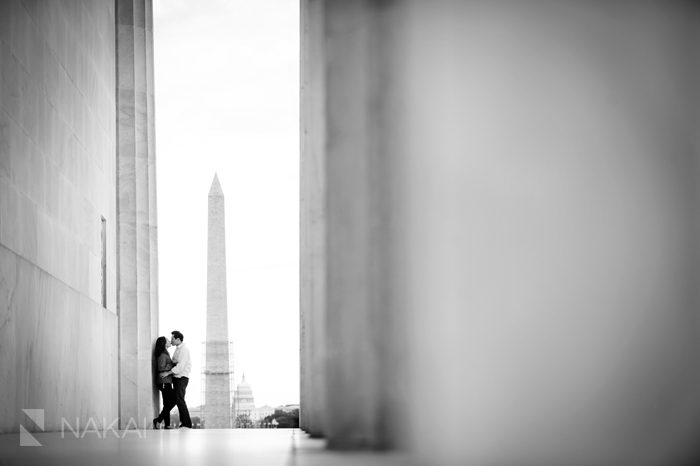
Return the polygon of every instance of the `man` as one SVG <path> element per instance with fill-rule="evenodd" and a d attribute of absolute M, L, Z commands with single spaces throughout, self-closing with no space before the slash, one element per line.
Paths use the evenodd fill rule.
<path fill-rule="evenodd" d="M 172 336 L 171 343 L 177 347 L 172 359 L 176 365 L 169 371 L 160 373 L 160 377 L 166 377 L 172 373 L 173 377 L 176 406 L 178 407 L 180 421 L 180 427 L 192 428 L 192 424 L 187 406 L 185 400 L 185 395 L 191 369 L 191 360 L 189 348 L 183 343 L 184 335 L 180 332 L 176 330 L 170 333 Z"/>

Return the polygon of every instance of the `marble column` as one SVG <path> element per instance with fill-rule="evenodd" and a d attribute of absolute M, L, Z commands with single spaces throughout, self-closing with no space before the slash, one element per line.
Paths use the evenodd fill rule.
<path fill-rule="evenodd" d="M 388 173 L 396 156 L 385 139 L 394 103 L 390 86 L 393 39 L 391 28 L 391 9 L 367 2 L 323 2 L 303 1 L 303 101 L 302 202 L 302 288 L 306 299 L 302 303 L 302 351 L 303 357 L 302 416 L 305 428 L 312 434 L 324 434 L 331 448 L 386 448 L 396 445 L 402 424 L 397 402 L 402 396 L 399 373 L 403 370 L 403 339 L 395 335 L 402 327 L 402 313 L 396 312 L 396 298 L 390 285 L 399 275 L 391 272 L 395 267 L 395 246 L 391 241 L 397 210 L 391 209 L 396 172 Z"/>
<path fill-rule="evenodd" d="M 311 281 L 316 249 L 323 253 L 325 344 L 319 349 L 308 335 L 316 319 L 308 283 L 302 282 L 303 407 L 307 431 L 314 426 L 311 376 L 322 372 L 326 396 L 320 424 L 331 448 L 377 448 L 396 445 L 412 450 L 418 464 L 618 464 L 633 461 L 652 464 L 692 464 L 700 409 L 698 306 L 698 131 L 699 7 L 691 2 L 636 3 L 440 1 L 325 1 L 320 14 L 313 0 L 307 0 L 302 29 L 303 70 L 302 127 L 303 218 L 302 270 Z M 310 215 L 315 204 L 325 212 L 324 235 L 316 239 Z M 326 368 L 318 373 L 309 363 L 320 356 Z M 322 80 L 313 76 L 320 65 Z"/>
<path fill-rule="evenodd" d="M 120 286 L 118 300 L 119 324 L 119 405 L 121 428 L 128 427 L 132 418 L 140 425 L 144 419 L 151 419 L 158 409 L 158 400 L 153 381 L 151 350 L 158 331 L 157 284 L 157 242 L 154 128 L 152 6 L 150 0 L 117 0 L 117 56 L 118 214 L 119 261 L 118 272 Z"/>
<path fill-rule="evenodd" d="M 205 394 L 203 418 L 206 428 L 231 428 L 231 380 L 228 327 L 227 288 L 225 233 L 225 204 L 224 195 L 217 175 L 214 176 L 208 198 L 207 310 L 206 320 L 205 369 Z"/>
<path fill-rule="evenodd" d="M 323 436 L 323 413 L 325 409 L 325 269 L 325 190 L 324 145 L 325 137 L 323 108 L 325 104 L 324 95 L 324 62 L 315 58 L 322 56 L 323 38 L 323 0 L 302 2 L 303 27 L 302 58 L 302 119 L 300 183 L 301 194 L 300 281 L 301 285 L 300 306 L 301 352 L 300 356 L 301 372 L 301 396 L 300 427 L 314 437 Z"/>

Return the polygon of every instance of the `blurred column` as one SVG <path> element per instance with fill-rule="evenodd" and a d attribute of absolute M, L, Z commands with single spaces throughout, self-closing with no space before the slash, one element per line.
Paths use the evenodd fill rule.
<path fill-rule="evenodd" d="M 403 200 L 409 208 L 405 226 L 406 253 L 411 255 L 407 293 L 411 322 L 413 407 L 428 399 L 438 401 L 447 415 L 429 425 L 411 421 L 411 443 L 423 459 L 453 464 L 678 464 L 693 457 L 689 445 L 661 452 L 659 438 L 698 432 L 696 423 L 679 426 L 675 419 L 698 396 L 697 203 L 697 76 L 694 69 L 698 46 L 692 26 L 699 10 L 688 2 L 641 3 L 629 2 L 431 2 L 413 1 L 407 10 L 399 86 L 407 107 L 401 153 L 407 167 Z"/>
<path fill-rule="evenodd" d="M 301 353 L 301 396 L 300 427 L 314 437 L 323 436 L 323 415 L 325 407 L 325 301 L 325 215 L 325 129 L 324 112 L 325 104 L 323 46 L 323 0 L 311 0 L 301 3 L 302 25 L 301 65 L 302 69 L 302 118 L 300 183 L 301 195 L 300 277 L 301 287 L 300 303 Z"/>
<path fill-rule="evenodd" d="M 131 418 L 140 425 L 144 419 L 151 419 L 158 410 L 158 399 L 153 382 L 151 350 L 158 330 L 157 285 L 157 244 L 154 128 L 152 6 L 150 0 L 117 0 L 117 59 L 118 211 L 119 263 L 118 274 L 120 283 L 118 303 L 119 321 L 119 403 L 121 428 L 126 428 Z"/>
<path fill-rule="evenodd" d="M 326 399 L 323 430 L 332 448 L 408 446 L 424 464 L 617 464 L 627 462 L 666 464 L 693 459 L 692 436 L 698 432 L 698 155 L 697 146 L 698 8 L 690 2 L 637 3 L 627 2 L 362 1 L 327 1 L 320 16 L 305 16 L 305 41 L 317 20 L 323 23 L 322 52 L 305 57 L 323 68 L 322 80 L 305 83 L 304 93 L 324 96 L 321 109 L 302 99 L 303 112 L 321 112 L 323 124 L 304 125 L 306 140 L 321 144 L 324 168 L 308 171 L 324 181 L 325 190 L 311 190 L 308 177 L 303 183 L 308 203 L 325 201 L 325 369 Z M 302 267 L 307 267 L 317 242 L 306 231 Z M 305 330 L 315 318 L 305 315 Z M 304 339 L 304 349 L 318 352 Z"/>
<path fill-rule="evenodd" d="M 395 445 L 399 423 L 395 407 L 402 388 L 399 376 L 403 354 L 399 333 L 401 318 L 393 303 L 394 262 L 392 192 L 393 186 L 392 155 L 386 134 L 391 128 L 393 39 L 391 2 L 335 1 L 325 2 L 303 1 L 303 106 L 302 203 L 304 210 L 302 221 L 302 271 L 307 278 L 301 281 L 306 301 L 302 303 L 303 360 L 302 413 L 304 429 L 325 435 L 331 448 L 384 448 Z M 319 399 L 314 395 L 319 392 L 326 395 Z"/>

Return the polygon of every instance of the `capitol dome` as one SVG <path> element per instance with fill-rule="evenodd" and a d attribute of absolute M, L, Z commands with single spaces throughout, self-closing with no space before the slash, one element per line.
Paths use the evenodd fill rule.
<path fill-rule="evenodd" d="M 233 407 L 234 411 L 234 416 L 245 414 L 249 416 L 252 414 L 255 408 L 253 392 L 251 387 L 245 379 L 245 374 L 243 374 L 241 382 L 237 386 L 234 393 Z"/>

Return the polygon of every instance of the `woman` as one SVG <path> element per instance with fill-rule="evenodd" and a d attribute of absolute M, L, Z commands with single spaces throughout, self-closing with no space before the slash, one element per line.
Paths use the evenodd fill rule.
<path fill-rule="evenodd" d="M 153 428 L 158 429 L 159 422 L 164 422 L 164 429 L 170 429 L 170 411 L 175 405 L 175 394 L 172 384 L 172 375 L 161 377 L 161 373 L 170 371 L 174 365 L 168 352 L 167 349 L 171 345 L 169 340 L 163 336 L 159 336 L 156 341 L 153 355 L 157 369 L 156 382 L 156 386 L 162 395 L 163 409 L 157 418 L 153 418 Z"/>

